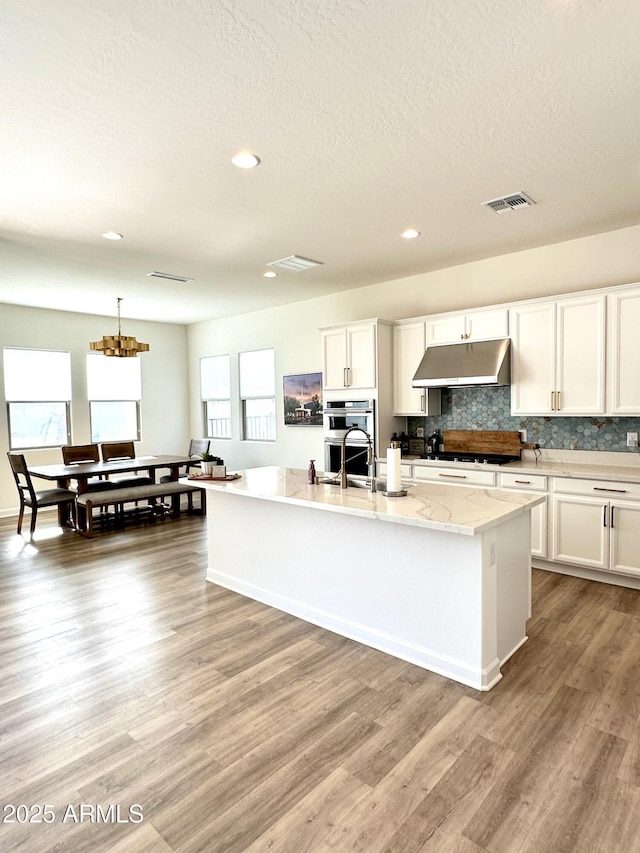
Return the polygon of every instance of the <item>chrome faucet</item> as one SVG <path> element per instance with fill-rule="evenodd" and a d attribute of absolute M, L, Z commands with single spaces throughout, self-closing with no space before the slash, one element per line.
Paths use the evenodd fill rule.
<path fill-rule="evenodd" d="M 356 431 L 365 434 L 367 441 L 367 450 L 361 453 L 367 453 L 367 463 L 369 470 L 370 486 L 372 491 L 375 491 L 375 483 L 374 468 L 375 462 L 371 435 L 363 429 L 355 425 L 348 428 L 345 432 L 342 439 L 341 450 L 340 484 L 343 489 L 348 486 L 346 467 L 346 441 L 349 434 Z"/>

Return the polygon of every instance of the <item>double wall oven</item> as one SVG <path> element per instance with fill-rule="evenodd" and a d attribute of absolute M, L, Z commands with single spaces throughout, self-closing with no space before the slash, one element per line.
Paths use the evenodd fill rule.
<path fill-rule="evenodd" d="M 323 417 L 324 447 L 325 452 L 324 469 L 326 473 L 336 474 L 340 471 L 342 445 L 345 434 L 350 428 L 355 426 L 367 433 L 370 438 L 372 450 L 375 454 L 375 428 L 374 399 L 363 400 L 341 400 L 325 401 Z M 367 461 L 369 441 L 364 433 L 353 431 L 347 436 L 345 449 L 346 467 L 346 474 L 367 476 L 369 472 Z"/>

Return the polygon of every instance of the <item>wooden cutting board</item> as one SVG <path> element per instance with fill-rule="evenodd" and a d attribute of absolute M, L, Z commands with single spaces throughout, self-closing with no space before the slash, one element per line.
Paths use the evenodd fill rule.
<path fill-rule="evenodd" d="M 520 432 L 516 431 L 443 430 L 443 443 L 445 451 L 457 451 L 503 455 L 520 455 L 522 447 Z"/>

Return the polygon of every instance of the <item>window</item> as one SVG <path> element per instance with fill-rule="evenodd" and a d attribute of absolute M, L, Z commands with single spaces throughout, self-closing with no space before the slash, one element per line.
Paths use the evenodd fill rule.
<path fill-rule="evenodd" d="M 90 406 L 91 440 L 95 442 L 126 440 L 140 440 L 140 432 L 141 368 L 137 358 L 127 358 L 107 357 L 100 353 L 88 353 L 87 358 L 87 392 Z"/>
<path fill-rule="evenodd" d="M 240 396 L 242 401 L 243 423 L 243 439 L 250 440 L 275 441 L 275 362 L 273 349 L 262 350 L 240 353 L 239 358 Z"/>
<path fill-rule="evenodd" d="M 205 434 L 207 438 L 231 438 L 231 405 L 230 374 L 230 355 L 220 355 L 202 358 L 200 362 L 200 375 L 201 397 L 204 406 Z"/>
<path fill-rule="evenodd" d="M 60 446 L 70 442 L 70 422 L 71 376 L 70 353 L 61 351 L 3 348 L 5 391 L 7 406 L 10 449 L 19 449 Z"/>

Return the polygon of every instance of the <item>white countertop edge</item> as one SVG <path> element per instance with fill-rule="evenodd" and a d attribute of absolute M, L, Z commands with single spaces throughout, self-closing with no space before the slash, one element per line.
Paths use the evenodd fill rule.
<path fill-rule="evenodd" d="M 380 492 L 375 493 L 375 500 L 385 503 L 372 509 L 342 503 L 338 504 L 322 501 L 323 495 L 341 495 L 340 487 L 323 484 L 309 487 L 320 491 L 308 498 L 262 491 L 249 487 L 244 479 L 226 482 L 189 480 L 182 477 L 182 482 L 210 491 L 217 491 L 269 501 L 387 522 L 471 536 L 483 533 L 510 519 L 525 513 L 545 500 L 544 496 L 525 492 L 516 494 L 527 503 L 514 505 L 508 510 L 501 509 L 500 514 L 493 518 L 486 518 L 475 523 L 459 523 L 429 519 L 416 514 L 400 515 L 386 510 L 388 504 L 394 510 L 403 508 L 397 504 L 408 499 L 403 497 L 386 497 Z M 409 486 L 409 500 L 412 490 L 416 490 L 415 498 L 435 489 L 441 494 L 451 489 L 464 489 L 464 497 L 486 495 L 494 500 L 503 494 L 512 503 L 515 493 L 497 490 L 425 483 Z M 363 490 L 349 488 L 343 497 L 350 497 L 355 501 L 363 499 Z M 301 476 L 306 476 L 306 472 L 300 471 Z M 365 490 L 364 495 L 372 496 Z"/>

